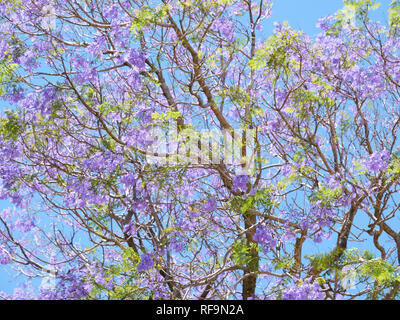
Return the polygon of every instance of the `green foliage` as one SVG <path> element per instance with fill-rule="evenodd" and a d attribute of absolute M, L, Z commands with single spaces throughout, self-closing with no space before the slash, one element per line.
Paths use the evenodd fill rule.
<path fill-rule="evenodd" d="M 400 277 L 397 268 L 393 267 L 390 263 L 379 258 L 374 258 L 373 253 L 368 250 L 365 250 L 360 254 L 357 248 L 348 249 L 344 250 L 339 248 L 337 248 L 326 254 L 321 254 L 305 257 L 309 259 L 314 274 L 319 274 L 323 273 L 324 281 L 326 281 L 326 278 L 333 275 L 336 281 L 341 281 L 347 277 L 348 277 L 348 271 L 344 268 L 347 266 L 351 266 L 354 273 L 354 280 L 358 278 L 361 281 L 367 283 L 372 281 L 372 286 L 370 298 L 377 299 L 379 295 L 384 295 L 385 289 L 392 288 L 397 284 L 400 284 Z M 394 292 L 395 296 L 398 292 Z"/>
<path fill-rule="evenodd" d="M 338 267 L 338 257 L 340 257 L 344 252 L 344 250 L 340 248 L 337 247 L 330 252 L 326 254 L 307 255 L 306 258 L 309 259 L 312 269 L 317 273 L 319 273 L 326 270 L 330 271 L 332 269 L 337 269 Z"/>
<path fill-rule="evenodd" d="M 247 195 L 245 199 L 240 196 L 233 197 L 230 202 L 233 208 L 242 214 L 246 214 L 249 208 L 256 208 L 260 211 L 265 213 L 269 213 L 272 209 L 273 203 L 269 194 L 270 190 L 268 188 L 264 188 L 259 190 L 253 195 Z"/>
<path fill-rule="evenodd" d="M 400 21 L 400 0 L 393 0 L 390 5 L 389 10 L 389 24 L 393 29 L 397 31 L 399 29 Z"/>
<path fill-rule="evenodd" d="M 168 111 L 164 113 L 156 113 L 156 112 L 151 115 L 153 121 L 166 122 L 171 119 L 175 120 L 182 116 L 183 115 L 179 112 L 172 111 Z"/>
<path fill-rule="evenodd" d="M 380 258 L 376 258 L 368 260 L 364 263 L 358 268 L 359 276 L 364 277 L 370 277 L 374 281 L 375 281 L 379 284 L 389 284 L 395 280 L 400 280 L 400 277 L 396 273 L 396 269 L 388 262 L 384 261 Z"/>
<path fill-rule="evenodd" d="M 163 22 L 167 17 L 168 9 L 169 9 L 168 5 L 162 5 L 152 8 L 148 6 L 144 6 L 139 10 L 135 10 L 134 13 L 135 17 L 131 24 L 131 31 L 135 34 L 140 33 L 143 27 L 149 26 L 153 24 L 157 24 L 157 22 Z"/>
<path fill-rule="evenodd" d="M 264 44 L 262 48 L 257 51 L 253 59 L 249 61 L 249 66 L 253 69 L 258 69 L 262 68 L 267 67 L 271 68 L 278 72 L 283 71 L 288 71 L 289 62 L 288 59 L 288 48 L 293 46 L 294 43 L 299 41 L 301 33 L 297 31 L 287 28 L 287 23 L 285 23 L 282 32 L 281 32 L 270 37 Z"/>
<path fill-rule="evenodd" d="M 275 270 L 279 270 L 281 269 L 285 270 L 289 270 L 293 267 L 294 263 L 294 261 L 292 258 L 285 256 L 279 259 L 275 259 L 272 261 L 274 265 Z"/>
<path fill-rule="evenodd" d="M 8 92 L 15 88 L 20 81 L 16 75 L 15 71 L 16 71 L 19 65 L 15 62 L 19 57 L 23 55 L 24 49 L 22 44 L 23 42 L 17 38 L 12 34 L 10 34 L 7 40 L 8 46 L 12 48 L 12 53 L 9 51 L 5 51 L 4 56 L 0 61 L 0 97 L 4 96 Z M 15 3 L 17 1 L 12 1 Z"/>
<path fill-rule="evenodd" d="M 332 29 L 328 31 L 328 34 L 338 36 L 340 32 L 345 25 L 349 25 L 354 28 L 356 28 L 361 24 L 369 20 L 368 16 L 370 11 L 378 9 L 381 3 L 378 3 L 374 0 L 344 0 L 344 7 L 336 13 L 335 17 L 336 21 Z"/>
<path fill-rule="evenodd" d="M 116 144 L 114 139 L 107 137 L 109 138 L 101 138 L 100 142 L 103 147 L 108 150 L 114 150 L 116 148 Z"/>
<path fill-rule="evenodd" d="M 14 112 L 10 110 L 6 111 L 6 116 L 0 119 L 0 134 L 4 140 L 8 140 L 12 139 L 12 140 L 16 141 L 19 136 L 24 130 L 23 126 L 20 121 L 18 115 Z"/>
<path fill-rule="evenodd" d="M 400 174 L 400 158 L 398 153 L 393 153 L 392 158 L 387 169 L 386 168 L 386 173 L 388 173 L 390 175 L 396 175 Z"/>
<path fill-rule="evenodd" d="M 370 261 L 373 257 L 373 253 L 368 250 L 364 250 L 361 255 L 357 248 L 353 248 L 344 250 L 340 248 L 336 247 L 331 251 L 325 254 L 320 254 L 308 256 L 305 257 L 310 260 L 311 265 L 314 271 L 318 272 L 318 273 L 326 270 L 330 270 L 339 271 L 345 266 L 349 264 L 354 264 L 361 263 L 364 261 Z"/>
<path fill-rule="evenodd" d="M 325 186 L 322 186 L 319 188 L 311 194 L 309 198 L 311 202 L 316 203 L 317 201 L 321 201 L 321 205 L 323 206 L 330 205 L 342 195 L 342 189 L 340 188 L 335 189 L 331 189 Z"/>
<path fill-rule="evenodd" d="M 351 127 L 353 124 L 352 120 L 348 113 L 344 112 L 346 111 L 341 111 L 340 113 L 342 117 L 342 120 L 338 129 L 338 135 L 342 135 L 348 132 Z"/>
<path fill-rule="evenodd" d="M 0 97 L 4 95 L 12 86 L 16 84 L 16 80 L 14 76 L 14 73 L 18 66 L 18 65 L 14 63 L 10 63 L 11 57 L 10 57 L 3 61 L 0 61 Z"/>
<path fill-rule="evenodd" d="M 254 258 L 250 253 L 255 250 L 258 250 L 258 247 L 256 243 L 250 243 L 250 246 L 248 243 L 246 239 L 241 239 L 234 242 L 232 249 L 232 253 L 231 258 L 234 263 L 241 266 L 247 265 L 252 263 Z"/>
<path fill-rule="evenodd" d="M 373 254 L 372 252 L 368 250 L 364 250 L 362 254 L 362 256 L 365 260 L 369 260 L 373 259 Z"/>
<path fill-rule="evenodd" d="M 230 86 L 227 94 L 233 102 L 237 103 L 240 106 L 244 106 L 250 103 L 250 97 L 249 95 L 244 89 L 239 86 Z"/>
<path fill-rule="evenodd" d="M 107 267 L 105 278 L 106 282 L 115 282 L 119 284 L 111 290 L 92 279 L 91 282 L 93 286 L 90 295 L 91 299 L 96 298 L 107 297 L 112 300 L 138 300 L 151 299 L 152 294 L 147 289 L 140 287 L 139 274 L 137 271 L 137 266 L 140 261 L 140 256 L 131 248 L 127 248 L 123 250 L 122 256 L 122 260 L 115 264 Z"/>

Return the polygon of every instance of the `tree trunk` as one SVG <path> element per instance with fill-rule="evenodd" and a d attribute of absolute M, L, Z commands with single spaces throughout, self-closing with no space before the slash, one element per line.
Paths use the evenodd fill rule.
<path fill-rule="evenodd" d="M 251 297 L 255 295 L 256 285 L 258 275 L 257 274 L 259 266 L 259 256 L 257 248 L 257 243 L 253 239 L 256 229 L 251 227 L 256 224 L 256 216 L 246 213 L 245 216 L 245 226 L 246 230 L 249 229 L 246 233 L 247 246 L 252 246 L 248 254 L 249 261 L 246 266 L 246 269 L 244 275 L 242 291 L 242 297 L 244 301 Z"/>

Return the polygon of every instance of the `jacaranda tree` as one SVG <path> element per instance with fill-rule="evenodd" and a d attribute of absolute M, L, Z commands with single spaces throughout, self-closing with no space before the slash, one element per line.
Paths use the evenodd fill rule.
<path fill-rule="evenodd" d="M 53 285 L 25 286 L 2 298 L 19 299 L 241 299 L 392 299 L 398 297 L 400 286 L 400 196 L 400 151 L 399 134 L 400 112 L 400 1 L 392 0 L 385 25 L 370 18 L 377 5 L 373 0 L 344 0 L 344 9 L 319 21 L 321 33 L 313 39 L 285 24 L 276 24 L 272 34 L 262 29 L 272 12 L 271 1 L 233 0 L 118 0 L 0 0 L 0 76 L 3 113 L 0 120 L 0 198 L 12 204 L 0 213 L 0 263 L 25 275 L 27 281 L 49 275 Z"/>

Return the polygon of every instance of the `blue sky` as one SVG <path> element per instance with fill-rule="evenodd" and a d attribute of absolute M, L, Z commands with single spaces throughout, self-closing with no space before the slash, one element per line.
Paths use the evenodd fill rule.
<path fill-rule="evenodd" d="M 276 21 L 281 23 L 286 20 L 295 29 L 300 29 L 312 37 L 316 35 L 320 32 L 316 27 L 319 18 L 333 14 L 343 6 L 343 0 L 276 0 L 274 4 L 272 17 L 264 23 L 264 32 L 271 33 L 273 29 L 273 23 Z M 16 281 L 12 279 L 10 270 L 0 265 L 0 291 L 11 293 L 15 287 Z M 383 22 L 387 20 L 387 9 L 390 3 L 390 0 L 381 0 L 382 6 L 374 15 L 374 17 Z M 8 207 L 8 202 L 0 199 L 0 211 L 7 207 Z M 3 111 L 4 107 L 0 105 L 0 114 Z M 324 248 L 318 248 L 318 251 L 324 250 Z M 328 248 L 324 247 L 326 251 Z"/>
<path fill-rule="evenodd" d="M 273 22 L 277 21 L 281 23 L 286 20 L 293 28 L 302 30 L 311 36 L 316 34 L 320 31 L 316 27 L 319 18 L 333 14 L 335 12 L 343 6 L 343 0 L 278 0 L 274 2 L 272 17 L 266 23 L 265 30 L 266 32 L 269 25 L 272 30 L 273 26 Z"/>
<path fill-rule="evenodd" d="M 284 20 L 288 21 L 290 26 L 298 30 L 302 30 L 310 36 L 317 35 L 320 31 L 316 26 L 319 18 L 331 15 L 343 7 L 343 0 L 274 0 L 273 15 L 265 25 L 265 31 L 269 33 L 268 26 L 272 29 L 275 21 L 282 23 Z M 373 17 L 383 22 L 387 21 L 387 10 L 391 1 L 392 0 L 377 0 L 381 4 L 380 9 L 373 13 Z"/>

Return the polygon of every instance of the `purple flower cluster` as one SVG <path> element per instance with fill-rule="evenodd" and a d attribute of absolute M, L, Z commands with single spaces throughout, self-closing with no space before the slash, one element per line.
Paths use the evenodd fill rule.
<path fill-rule="evenodd" d="M 0 264 L 7 264 L 11 263 L 11 259 L 9 254 L 4 248 L 0 247 Z"/>
<path fill-rule="evenodd" d="M 381 152 L 376 152 L 371 155 L 366 159 L 364 160 L 364 164 L 367 170 L 371 172 L 378 173 L 384 171 L 388 166 L 389 160 L 391 156 L 389 151 L 385 149 Z"/>
<path fill-rule="evenodd" d="M 240 192 L 246 192 L 247 190 L 247 186 L 250 180 L 250 177 L 247 175 L 238 175 L 233 178 L 233 187 L 234 191 Z"/>
<path fill-rule="evenodd" d="M 146 56 L 144 53 L 139 51 L 135 49 L 130 49 L 126 55 L 125 56 L 125 60 L 135 67 L 138 71 L 142 71 L 144 70 L 146 66 L 145 61 L 147 57 Z"/>
<path fill-rule="evenodd" d="M 167 263 L 171 279 L 185 288 L 184 297 L 198 297 L 204 289 L 202 285 L 211 273 L 221 275 L 207 298 L 222 298 L 241 277 L 218 263 L 231 248 L 233 239 L 240 235 L 247 214 L 238 215 L 234 195 L 243 198 L 242 212 L 256 210 L 254 239 L 259 245 L 260 271 L 274 255 L 278 242 L 290 242 L 280 253 L 285 260 L 293 256 L 293 243 L 304 229 L 307 238 L 319 243 L 329 236 L 333 221 L 340 227 L 340 217 L 364 192 L 373 194 L 383 189 L 372 175 L 353 175 L 352 161 L 363 156 L 363 146 L 353 152 L 351 142 L 360 143 L 360 136 L 353 131 L 368 124 L 372 146 L 378 150 L 361 161 L 370 173 L 379 173 L 388 168 L 391 154 L 380 145 L 395 135 L 398 98 L 395 94 L 400 80 L 399 36 L 367 20 L 369 30 L 335 25 L 335 16 L 319 21 L 323 33 L 312 39 L 284 24 L 276 24 L 274 35 L 264 42 L 253 43 L 250 37 L 256 23 L 244 18 L 250 9 L 258 16 L 257 21 L 270 15 L 270 1 L 264 1 L 264 7 L 238 0 L 219 2 L 206 0 L 209 16 L 199 23 L 194 6 L 186 7 L 184 23 L 172 29 L 170 24 L 180 16 L 182 8 L 177 1 L 169 1 L 167 16 L 150 2 L 145 11 L 133 1 L 88 1 L 80 7 L 48 0 L 0 1 L 0 59 L 6 58 L 17 65 L 16 75 L 23 75 L 24 82 L 4 81 L 14 87 L 2 97 L 20 112 L 7 114 L 0 120 L 0 199 L 11 200 L 17 207 L 0 212 L 0 264 L 10 264 L 20 250 L 15 243 L 27 248 L 26 260 L 42 257 L 49 249 L 57 250 L 57 258 L 70 261 L 64 264 L 57 262 L 56 289 L 40 288 L 40 299 L 82 299 L 98 288 L 112 290 L 117 281 L 106 267 L 126 264 L 121 248 L 121 233 L 130 236 L 136 247 L 149 252 L 141 256 L 136 271 L 153 273 L 151 277 L 140 274 L 136 284 L 152 293 L 154 298 L 170 298 L 174 295 L 166 284 L 167 280 L 155 267 Z M 263 166 L 253 173 L 232 175 L 232 189 L 221 178 L 230 176 L 234 167 L 198 166 L 159 166 L 146 160 L 146 150 L 155 142 L 151 129 L 158 127 L 164 132 L 168 110 L 179 111 L 185 123 L 195 129 L 236 127 L 247 128 L 246 122 L 257 130 L 257 158 Z M 282 299 L 324 299 L 324 292 L 313 279 L 296 279 L 294 285 L 283 288 Z M 140 37 L 135 32 L 131 14 L 144 13 L 146 22 L 141 25 Z M 28 286 L 14 292 L 13 298 L 34 298 Z M 218 112 L 209 102 L 226 100 L 226 108 Z M 178 151 L 178 141 L 168 141 L 168 153 Z M 34 212 L 27 209 L 31 198 L 40 201 Z M 366 197 L 360 208 L 372 207 L 373 197 Z M 84 250 L 86 239 L 98 244 L 93 250 Z M 57 23 L 45 22 L 43 8 L 55 19 Z M 251 33 L 240 33 L 240 46 L 233 45 L 236 35 L 247 28 Z M 266 289 L 262 280 L 258 282 L 255 297 Z M 82 248 L 72 261 L 68 248 Z M 204 53 L 196 67 L 194 51 Z M 160 22 L 146 17 L 149 12 L 151 17 L 160 16 Z M 203 36 L 195 37 L 190 30 L 197 30 Z M 127 219 L 131 210 L 135 212 L 133 221 Z M 313 177 L 319 177 L 321 184 L 314 185 Z M 211 33 L 204 29 L 211 20 Z M 257 51 L 251 62 L 249 52 Z M 263 221 L 263 214 L 274 220 Z M 17 238 L 5 237 L 7 231 Z M 42 208 L 46 217 L 41 221 Z M 245 106 L 251 102 L 249 113 Z M 329 148 L 334 141 L 337 148 Z M 333 35 L 331 27 L 339 32 Z M 275 276 L 268 272 L 271 281 Z"/>
<path fill-rule="evenodd" d="M 116 167 L 122 164 L 123 160 L 122 156 L 118 155 L 115 154 L 108 150 L 104 152 L 99 152 L 95 154 L 90 158 L 82 161 L 82 163 L 83 167 L 88 169 L 92 171 L 103 171 L 110 172 L 114 171 Z"/>
<path fill-rule="evenodd" d="M 277 242 L 276 238 L 270 229 L 263 225 L 259 225 L 261 226 L 257 226 L 256 231 L 253 238 L 254 240 L 265 247 L 266 249 L 271 248 L 275 248 L 277 244 Z"/>
<path fill-rule="evenodd" d="M 129 224 L 124 225 L 123 229 L 123 233 L 128 235 L 130 236 L 136 233 L 136 230 L 134 222 L 130 221 L 132 222 L 127 223 Z"/>
<path fill-rule="evenodd" d="M 211 212 L 216 210 L 217 208 L 217 202 L 215 198 L 213 197 L 212 197 L 208 199 L 207 200 L 202 206 L 201 209 L 205 211 Z"/>
<path fill-rule="evenodd" d="M 171 237 L 168 244 L 167 250 L 170 252 L 181 252 L 184 250 L 185 246 L 185 244 L 187 241 L 184 236 L 182 236 L 179 232 L 175 232 Z"/>
<path fill-rule="evenodd" d="M 288 176 L 290 176 L 293 172 L 293 165 L 289 163 L 284 163 L 286 164 L 282 165 L 281 171 L 282 169 L 282 174 L 287 177 Z"/>
<path fill-rule="evenodd" d="M 333 189 L 337 189 L 341 187 L 340 180 L 341 182 L 341 178 L 339 173 L 332 175 L 327 176 L 326 181 L 324 185 L 329 188 L 333 190 Z"/>
<path fill-rule="evenodd" d="M 72 267 L 67 271 L 58 270 L 55 281 L 55 288 L 39 288 L 39 294 L 35 299 L 44 300 L 78 300 L 87 297 L 90 293 L 90 287 L 84 280 L 90 273 L 86 268 Z"/>
<path fill-rule="evenodd" d="M 298 282 L 291 286 L 286 288 L 282 292 L 282 300 L 322 300 L 325 298 L 325 294 L 321 290 L 321 288 L 317 281 L 314 281 L 310 278 L 300 282 Z"/>
<path fill-rule="evenodd" d="M 146 253 L 141 256 L 141 260 L 137 267 L 137 271 L 140 272 L 147 271 L 151 269 L 154 265 L 154 262 L 152 257 L 150 254 Z"/>
<path fill-rule="evenodd" d="M 98 76 L 96 68 L 91 61 L 78 54 L 71 59 L 71 63 L 73 67 L 75 67 L 77 71 L 76 72 L 75 79 L 78 83 L 82 84 L 88 82 L 95 82 L 98 78 Z"/>
<path fill-rule="evenodd" d="M 99 36 L 97 36 L 91 44 L 87 47 L 87 51 L 94 57 L 102 57 L 103 53 L 102 51 L 106 44 L 106 40 L 105 36 L 101 35 Z"/>
<path fill-rule="evenodd" d="M 109 6 L 104 12 L 104 16 L 108 19 L 113 20 L 118 19 L 119 13 L 119 6 L 115 4 L 116 5 Z"/>
<path fill-rule="evenodd" d="M 125 188 L 129 187 L 130 186 L 135 186 L 137 182 L 137 174 L 131 172 L 127 174 L 123 176 L 122 176 L 120 180 L 123 185 L 124 183 Z"/>
<path fill-rule="evenodd" d="M 15 224 L 15 229 L 19 231 L 24 233 L 29 232 L 33 228 L 35 227 L 35 223 L 33 218 L 26 215 L 26 216 L 19 218 L 16 219 Z"/>
<path fill-rule="evenodd" d="M 227 41 L 232 42 L 234 38 L 235 32 L 235 26 L 234 22 L 225 18 L 218 18 L 214 23 L 214 28 L 221 33 L 222 37 L 223 35 Z"/>
<path fill-rule="evenodd" d="M 267 130 L 272 133 L 274 133 L 280 129 L 281 125 L 281 120 L 278 118 L 273 118 L 269 120 L 268 119 L 267 126 Z"/>

